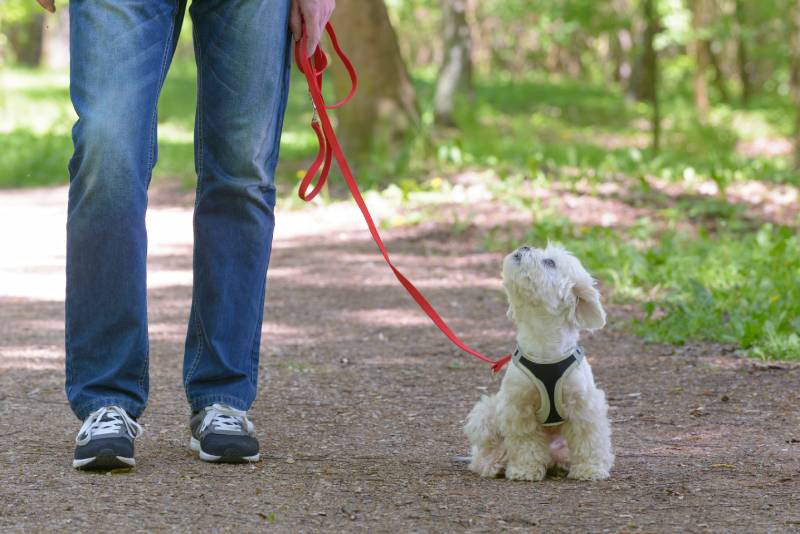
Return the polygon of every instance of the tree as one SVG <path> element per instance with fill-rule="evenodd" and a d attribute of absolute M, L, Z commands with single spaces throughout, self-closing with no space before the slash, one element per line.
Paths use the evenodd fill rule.
<path fill-rule="evenodd" d="M 791 60 L 790 80 L 791 84 L 791 94 L 795 111 L 794 138 L 794 168 L 800 170 L 800 0 L 794 0 L 791 8 L 789 12 L 791 20 L 790 23 L 791 36 L 790 40 Z"/>
<path fill-rule="evenodd" d="M 365 163 L 375 149 L 392 149 L 400 145 L 410 130 L 419 123 L 419 114 L 415 92 L 399 49 L 395 32 L 392 26 L 383 0 L 340 0 L 334 13 L 332 21 L 342 46 L 354 65 L 359 75 L 359 89 L 352 101 L 337 112 L 338 128 L 343 144 L 356 165 Z M 350 82 L 344 69 L 332 68 L 332 75 L 337 95 L 342 96 L 349 92 Z"/>
<path fill-rule="evenodd" d="M 44 27 L 44 16 L 41 14 L 33 14 L 35 15 L 26 16 L 20 20 L 10 23 L 3 31 L 7 38 L 10 49 L 15 60 L 20 64 L 31 67 L 35 67 L 39 66 L 42 58 Z"/>
<path fill-rule="evenodd" d="M 748 48 L 746 38 L 747 27 L 745 7 L 744 0 L 736 0 L 735 5 L 736 31 L 737 55 L 737 66 L 741 87 L 741 101 L 744 106 L 748 106 L 753 92 L 750 73 L 749 56 Z"/>
<path fill-rule="evenodd" d="M 709 11 L 707 0 L 690 0 L 689 3 L 692 14 L 692 28 L 694 33 L 690 48 L 695 60 L 695 67 L 693 79 L 696 111 L 700 122 L 706 123 L 710 108 L 706 78 L 707 69 L 710 63 L 708 42 L 704 35 L 704 31 L 707 25 L 707 19 Z"/>
<path fill-rule="evenodd" d="M 652 136 L 652 150 L 657 153 L 660 148 L 660 135 L 661 131 L 660 106 L 658 92 L 658 70 L 657 55 L 654 45 L 655 36 L 659 31 L 660 23 L 655 0 L 643 0 L 643 12 L 646 23 L 644 34 L 644 49 L 642 59 L 646 80 L 644 84 L 652 106 L 651 128 Z"/>
<path fill-rule="evenodd" d="M 710 40 L 705 40 L 706 50 L 706 54 L 710 61 L 714 74 L 714 84 L 721 100 L 727 104 L 729 101 L 729 96 L 726 83 L 725 82 L 725 75 L 723 71 L 719 55 L 715 51 L 713 46 L 715 43 Z"/>
<path fill-rule="evenodd" d="M 655 87 L 654 54 L 654 40 L 658 28 L 647 23 L 651 21 L 650 15 L 655 16 L 655 6 L 647 3 L 647 0 L 641 0 L 637 9 L 641 9 L 641 16 L 632 17 L 630 21 L 630 27 L 621 31 L 618 35 L 621 44 L 625 43 L 625 47 L 633 56 L 630 66 L 630 72 L 621 77 L 626 94 L 638 101 L 653 101 L 655 96 L 653 92 Z"/>
<path fill-rule="evenodd" d="M 434 115 L 437 123 L 447 125 L 453 125 L 453 113 L 456 94 L 470 94 L 472 90 L 472 70 L 470 29 L 466 19 L 466 0 L 441 0 L 442 14 L 442 26 L 444 46 L 444 57 L 439 73 L 434 100 Z"/>

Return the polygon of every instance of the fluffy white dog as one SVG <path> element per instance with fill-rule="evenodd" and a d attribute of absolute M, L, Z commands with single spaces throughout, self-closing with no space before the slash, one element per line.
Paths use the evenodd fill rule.
<path fill-rule="evenodd" d="M 573 255 L 561 247 L 548 244 L 544 250 L 523 246 L 507 256 L 503 264 L 503 282 L 510 304 L 508 315 L 517 325 L 517 348 L 496 395 L 482 397 L 469 414 L 464 430 L 472 446 L 470 469 L 485 477 L 494 477 L 504 472 L 507 479 L 537 481 L 544 478 L 548 467 L 558 465 L 567 468 L 569 478 L 584 480 L 605 480 L 614 462 L 605 394 L 595 384 L 591 369 L 578 343 L 580 330 L 600 330 L 605 324 L 605 312 L 591 276 Z"/>

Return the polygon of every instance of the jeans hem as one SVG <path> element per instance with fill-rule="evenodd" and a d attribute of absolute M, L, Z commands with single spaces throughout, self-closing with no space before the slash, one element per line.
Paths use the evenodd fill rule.
<path fill-rule="evenodd" d="M 229 395 L 221 394 L 211 394 L 188 399 L 193 413 L 200 410 L 215 403 L 221 403 L 226 404 L 238 410 L 247 411 L 252 404 L 252 401 L 248 402 L 240 398 Z"/>
<path fill-rule="evenodd" d="M 125 410 L 129 415 L 135 419 L 139 418 L 144 410 L 144 407 L 126 400 L 118 398 L 105 397 L 91 400 L 76 407 L 71 406 L 75 414 L 80 420 L 84 420 L 93 412 L 105 406 L 117 406 Z"/>

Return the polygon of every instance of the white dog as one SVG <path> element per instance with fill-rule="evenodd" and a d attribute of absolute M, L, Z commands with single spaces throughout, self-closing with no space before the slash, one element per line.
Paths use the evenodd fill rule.
<path fill-rule="evenodd" d="M 536 481 L 544 479 L 548 466 L 569 464 L 568 477 L 581 480 L 605 480 L 614 462 L 605 394 L 595 384 L 590 366 L 578 344 L 580 329 L 595 330 L 605 326 L 605 313 L 592 278 L 575 257 L 563 248 L 549 244 L 545 249 L 522 247 L 507 256 L 503 264 L 503 282 L 510 304 L 508 315 L 517 325 L 517 348 L 497 394 L 482 397 L 469 414 L 464 429 L 472 446 L 470 469 L 483 476 L 492 477 L 504 473 L 507 479 Z"/>

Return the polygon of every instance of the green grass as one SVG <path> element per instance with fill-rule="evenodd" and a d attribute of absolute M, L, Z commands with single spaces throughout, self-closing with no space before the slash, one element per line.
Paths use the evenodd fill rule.
<path fill-rule="evenodd" d="M 548 241 L 560 242 L 577 255 L 609 291 L 613 301 L 639 304 L 642 314 L 630 324 L 634 331 L 649 341 L 680 344 L 695 340 L 711 341 L 735 345 L 751 356 L 766 359 L 800 360 L 800 235 L 796 229 L 766 223 L 755 225 L 740 218 L 741 207 L 723 202 L 714 197 L 693 199 L 676 211 L 672 208 L 653 209 L 654 219 L 643 217 L 628 229 L 577 225 L 564 216 L 535 202 L 520 206 L 519 198 L 510 199 L 517 187 L 495 187 L 497 197 L 532 212 L 534 222 L 521 237 L 513 228 L 497 226 L 484 237 L 484 244 L 489 250 L 508 251 L 524 243 L 542 246 Z M 697 224 L 698 231 L 680 230 L 668 220 L 680 218 Z M 715 222 L 713 231 L 702 222 L 710 217 Z"/>

